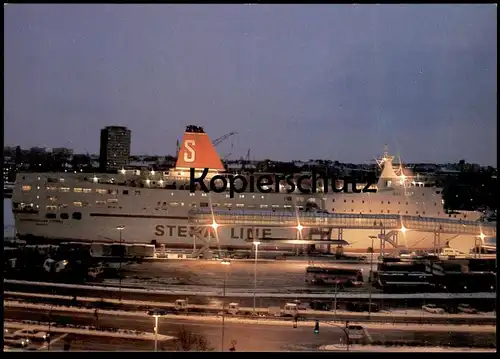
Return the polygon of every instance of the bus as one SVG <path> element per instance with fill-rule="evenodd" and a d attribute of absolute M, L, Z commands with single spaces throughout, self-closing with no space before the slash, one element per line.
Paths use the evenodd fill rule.
<path fill-rule="evenodd" d="M 330 266 L 329 267 L 323 266 L 307 266 L 306 271 L 305 282 L 309 284 L 326 285 L 337 285 L 340 287 L 357 287 L 363 285 L 363 270 L 358 268 Z"/>

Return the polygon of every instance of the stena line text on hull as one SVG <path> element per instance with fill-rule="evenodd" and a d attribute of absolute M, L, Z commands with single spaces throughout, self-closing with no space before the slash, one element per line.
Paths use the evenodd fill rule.
<path fill-rule="evenodd" d="M 163 225 L 159 224 L 154 227 L 154 235 L 157 237 L 173 237 L 186 238 L 190 237 L 188 226 L 168 225 Z M 230 235 L 230 239 L 243 239 L 241 240 L 253 239 L 253 228 L 248 228 L 227 227 L 223 229 L 218 229 L 219 235 L 221 234 L 221 231 Z M 273 234 L 272 229 L 268 228 L 255 228 L 256 237 L 261 239 L 272 238 Z M 215 230 L 212 228 L 208 228 L 204 233 L 204 237 L 208 237 L 209 231 L 211 236 L 216 237 Z M 226 231 L 229 230 L 229 233 Z"/>

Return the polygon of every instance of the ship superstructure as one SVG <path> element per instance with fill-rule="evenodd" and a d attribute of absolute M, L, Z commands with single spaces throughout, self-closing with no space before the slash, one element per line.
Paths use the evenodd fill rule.
<path fill-rule="evenodd" d="M 449 215 L 443 208 L 441 189 L 416 181 L 414 176 L 399 169 L 393 169 L 393 157 L 386 151 L 379 164 L 383 168 L 374 193 L 342 193 L 324 192 L 322 179 L 317 183 L 317 194 L 288 193 L 285 180 L 279 186 L 279 193 L 244 192 L 235 194 L 233 199 L 227 191 L 219 193 L 196 190 L 193 194 L 189 190 L 190 169 L 194 167 L 197 178 L 202 175 L 203 169 L 209 168 L 206 180 L 224 172 L 224 167 L 208 136 L 201 127 L 188 126 L 184 135 L 175 168 L 165 171 L 121 169 L 118 173 L 19 173 L 12 198 L 14 214 L 18 235 L 25 240 L 65 241 L 117 242 L 121 232 L 123 240 L 128 243 L 162 244 L 169 248 L 193 248 L 193 242 L 188 227 L 188 211 L 193 208 L 213 207 L 240 209 L 287 211 L 326 211 L 335 213 L 396 214 L 440 218 L 452 218 L 470 221 L 480 219 L 481 212 L 457 212 Z M 248 232 L 238 226 L 219 232 L 217 247 L 246 248 L 251 247 L 251 243 L 246 242 Z M 365 251 L 371 243 L 365 230 L 345 230 L 339 244 L 349 244 L 349 250 Z M 432 247 L 433 234 L 407 233 L 405 239 L 407 246 L 416 249 Z M 263 235 L 273 238 L 294 237 L 293 229 L 259 227 L 258 228 Z M 473 245 L 475 239 L 449 236 L 446 240 L 458 241 L 469 250 Z M 365 188 L 365 184 L 358 184 L 359 189 Z"/>

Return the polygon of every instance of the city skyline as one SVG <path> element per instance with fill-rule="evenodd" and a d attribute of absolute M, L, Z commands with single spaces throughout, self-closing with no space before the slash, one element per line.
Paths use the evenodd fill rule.
<path fill-rule="evenodd" d="M 26 147 L 69 147 L 80 153 L 99 153 L 99 129 L 109 125 L 124 125 L 132 131 L 132 153 L 173 154 L 186 125 L 201 124 L 213 140 L 233 130 L 240 133 L 218 147 L 219 155 L 233 154 L 230 160 L 242 157 L 250 147 L 254 158 L 284 160 L 322 158 L 347 163 L 365 163 L 381 153 L 386 142 L 392 154 L 400 154 L 403 162 L 440 163 L 464 161 L 496 167 L 496 5 L 356 5 L 315 6 L 173 5 L 30 5 L 13 4 L 4 10 L 5 28 L 5 144 Z"/>

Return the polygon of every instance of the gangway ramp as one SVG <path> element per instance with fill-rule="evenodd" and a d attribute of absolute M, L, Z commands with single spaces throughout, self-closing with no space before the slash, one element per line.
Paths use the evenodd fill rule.
<path fill-rule="evenodd" d="M 378 230 L 383 229 L 389 231 L 402 229 L 426 232 L 438 232 L 442 234 L 456 234 L 478 236 L 482 235 L 489 236 L 496 236 L 496 228 L 495 224 L 471 221 L 414 216 L 382 214 L 349 214 L 306 212 L 270 211 L 248 210 L 225 210 L 205 208 L 199 208 L 189 211 L 189 222 L 191 226 L 211 226 L 214 222 L 219 226 L 260 227 L 260 226 L 285 228 L 301 226 L 305 228 L 323 228 L 355 229 Z"/>

